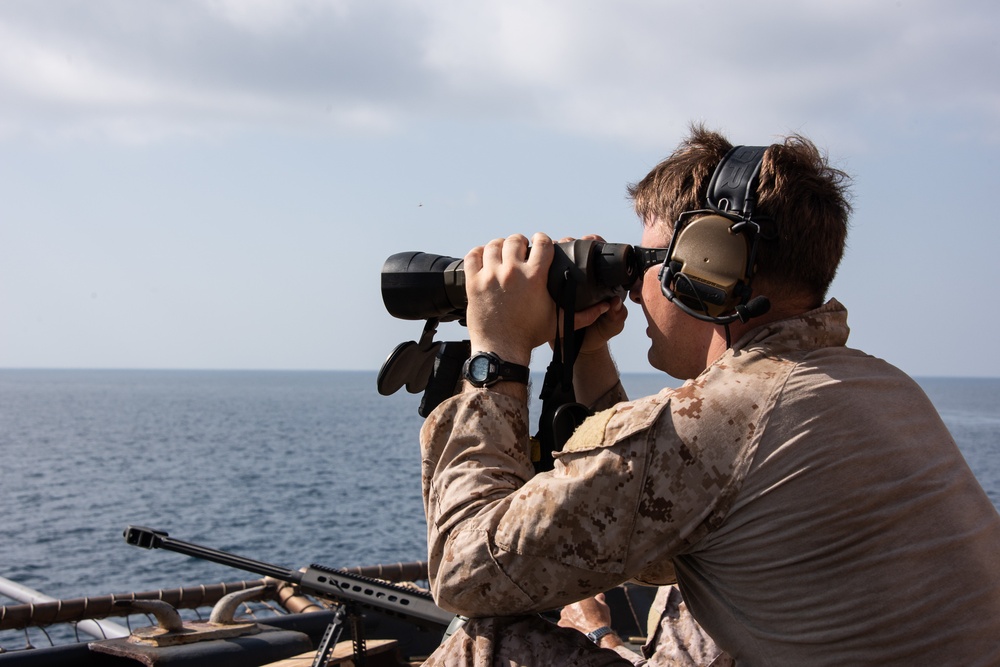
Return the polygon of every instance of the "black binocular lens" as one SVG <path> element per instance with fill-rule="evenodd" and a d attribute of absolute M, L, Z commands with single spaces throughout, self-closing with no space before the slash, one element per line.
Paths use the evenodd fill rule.
<path fill-rule="evenodd" d="M 404 252 L 391 255 L 383 265 L 381 283 L 383 301 L 388 312 L 398 319 L 452 321 L 464 318 L 467 301 L 462 259 L 420 252 Z M 548 278 L 549 292 L 560 307 L 574 306 L 577 311 L 616 296 L 623 299 L 638 277 L 639 269 L 636 253 L 632 245 L 604 243 L 592 240 L 577 240 L 558 244 Z"/>

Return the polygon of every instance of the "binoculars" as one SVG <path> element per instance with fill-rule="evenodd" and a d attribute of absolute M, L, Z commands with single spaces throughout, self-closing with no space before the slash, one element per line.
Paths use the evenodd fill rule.
<path fill-rule="evenodd" d="M 401 252 L 388 257 L 383 267 L 381 277 L 381 292 L 386 309 L 394 317 L 407 320 L 437 320 L 443 322 L 464 319 L 467 302 L 465 289 L 464 260 L 445 256 L 421 252 Z M 556 244 L 554 257 L 548 276 L 548 291 L 560 307 L 581 310 L 604 300 L 617 296 L 623 299 L 639 276 L 639 264 L 635 250 L 632 245 L 608 243 L 592 240 L 576 240 Z"/>

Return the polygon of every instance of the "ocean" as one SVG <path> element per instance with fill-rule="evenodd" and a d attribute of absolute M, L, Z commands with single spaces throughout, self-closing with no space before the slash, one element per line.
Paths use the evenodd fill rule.
<path fill-rule="evenodd" d="M 121 534 L 126 525 L 138 524 L 169 532 L 171 536 L 290 568 L 316 563 L 339 567 L 425 559 L 425 526 L 420 487 L 418 396 L 402 391 L 388 398 L 376 393 L 374 372 L 314 372 L 51 370 L 0 370 L 0 575 L 55 597 L 78 597 L 254 578 L 246 573 L 164 551 L 147 551 L 125 545 Z M 1000 379 L 933 379 L 918 380 L 935 404 L 993 503 L 1000 508 Z M 629 395 L 640 396 L 660 390 L 663 375 L 625 375 Z"/>

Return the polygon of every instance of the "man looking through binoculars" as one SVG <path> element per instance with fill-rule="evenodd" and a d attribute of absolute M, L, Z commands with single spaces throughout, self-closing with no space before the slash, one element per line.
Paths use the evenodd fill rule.
<path fill-rule="evenodd" d="M 468 330 L 473 354 L 490 353 L 494 366 L 467 366 L 465 389 L 432 411 L 421 433 L 431 584 L 438 605 L 472 619 L 430 658 L 427 665 L 502 664 L 546 665 L 689 664 L 1000 664 L 1000 582 L 995 565 L 1000 546 L 1000 517 L 973 476 L 934 408 L 914 381 L 885 362 L 847 347 L 846 309 L 825 296 L 843 253 L 849 212 L 845 174 L 832 168 L 808 140 L 797 136 L 767 147 L 733 147 L 721 136 L 697 126 L 675 152 L 629 190 L 643 224 L 641 276 L 628 295 L 646 315 L 650 365 L 686 382 L 682 387 L 628 402 L 607 344 L 625 326 L 626 310 L 617 299 L 578 311 L 575 325 L 588 328 L 574 370 L 576 397 L 594 410 L 558 453 L 553 471 L 535 474 L 530 461 L 525 367 L 534 348 L 552 340 L 560 314 L 545 285 L 553 250 L 549 237 L 515 235 L 472 250 L 465 258 Z M 596 625 L 608 625 L 594 596 L 629 579 L 661 587 L 677 583 L 692 614 L 707 635 L 698 647 L 670 641 L 681 620 L 670 588 L 658 598 L 656 628 L 644 657 L 632 654 Z M 566 606 L 562 629 L 534 614 Z"/>

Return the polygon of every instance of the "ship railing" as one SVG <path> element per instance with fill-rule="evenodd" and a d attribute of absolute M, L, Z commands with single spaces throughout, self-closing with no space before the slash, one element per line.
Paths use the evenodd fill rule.
<path fill-rule="evenodd" d="M 215 605 L 227 595 L 260 587 L 265 589 L 258 599 L 241 602 L 240 618 L 262 622 L 286 615 L 329 611 L 332 605 L 324 600 L 300 594 L 294 586 L 269 578 L 256 579 L 118 594 L 62 599 L 45 598 L 40 601 L 0 606 L 0 654 L 127 635 L 139 627 L 154 625 L 156 620 L 151 614 L 136 612 L 127 602 L 153 600 L 169 604 L 186 620 L 205 621 Z M 427 566 L 425 561 L 345 568 L 350 572 L 397 583 L 412 582 L 418 587 L 426 584 Z M 124 625 L 106 621 L 113 618 L 120 619 Z"/>

